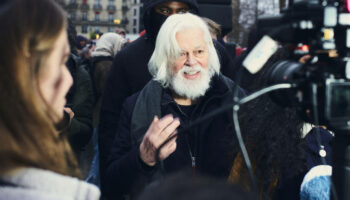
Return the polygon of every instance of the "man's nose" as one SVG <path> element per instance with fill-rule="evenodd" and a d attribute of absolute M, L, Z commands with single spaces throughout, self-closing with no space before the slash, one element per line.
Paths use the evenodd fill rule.
<path fill-rule="evenodd" d="M 191 54 L 187 54 L 189 55 L 187 56 L 185 64 L 188 66 L 193 66 L 197 64 L 197 60 L 195 59 L 194 55 L 190 53 Z"/>

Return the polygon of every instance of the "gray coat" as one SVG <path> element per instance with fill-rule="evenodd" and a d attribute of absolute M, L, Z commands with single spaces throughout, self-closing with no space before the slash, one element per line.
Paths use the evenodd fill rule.
<path fill-rule="evenodd" d="M 72 200 L 98 200 L 100 196 L 100 190 L 95 186 L 82 181 L 76 178 L 71 177 L 62 175 L 51 171 L 35 168 L 24 168 L 7 175 L 0 177 L 0 200 Z"/>

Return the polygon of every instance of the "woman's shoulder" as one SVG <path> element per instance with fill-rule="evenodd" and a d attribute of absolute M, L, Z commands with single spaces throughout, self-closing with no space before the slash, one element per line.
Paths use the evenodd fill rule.
<path fill-rule="evenodd" d="M 0 199 L 47 199 L 51 200 L 58 199 L 72 199 L 75 197 L 80 197 L 77 199 L 83 199 L 88 195 L 91 197 L 88 199 L 99 199 L 100 193 L 99 189 L 95 186 L 88 183 L 82 181 L 77 178 L 72 177 L 59 174 L 51 171 L 35 168 L 24 168 L 8 174 L 1 176 L 0 187 Z"/>

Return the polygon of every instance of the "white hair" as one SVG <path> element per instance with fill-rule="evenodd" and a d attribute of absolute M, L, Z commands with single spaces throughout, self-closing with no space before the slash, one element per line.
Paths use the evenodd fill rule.
<path fill-rule="evenodd" d="M 149 71 L 153 77 L 153 79 L 161 83 L 164 87 L 168 87 L 171 80 L 169 76 L 171 73 L 168 72 L 168 68 L 172 66 L 180 54 L 181 50 L 177 42 L 176 38 L 176 34 L 186 29 L 198 28 L 202 30 L 204 34 L 204 40 L 207 45 L 209 54 L 209 71 L 213 72 L 213 74 L 218 74 L 220 71 L 220 66 L 219 59 L 210 34 L 208 27 L 204 21 L 199 17 L 195 15 L 190 13 L 184 14 L 176 14 L 169 16 L 160 29 L 157 37 L 156 42 L 155 49 L 149 61 L 148 66 Z"/>
<path fill-rule="evenodd" d="M 170 86 L 173 91 L 180 96 L 183 97 L 194 100 L 200 98 L 198 97 L 204 96 L 207 90 L 209 89 L 210 85 L 210 80 L 213 74 L 210 70 L 206 70 L 201 67 L 200 65 L 195 65 L 197 66 L 184 66 L 175 74 L 173 76 L 170 81 Z M 189 72 L 192 71 L 198 71 L 202 74 L 200 79 L 190 80 L 186 79 L 182 74 L 185 72 Z"/>

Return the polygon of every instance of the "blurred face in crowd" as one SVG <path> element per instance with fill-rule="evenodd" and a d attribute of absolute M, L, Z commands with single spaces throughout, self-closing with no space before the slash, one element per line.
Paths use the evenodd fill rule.
<path fill-rule="evenodd" d="M 45 67 L 42 72 L 39 76 L 39 87 L 44 99 L 51 107 L 55 115 L 54 117 L 54 121 L 57 122 L 63 117 L 63 109 L 66 103 L 65 97 L 67 93 L 72 85 L 73 81 L 71 76 L 65 64 L 69 56 L 70 50 L 67 38 L 67 34 L 65 30 L 62 30 L 53 46 L 53 48 L 48 57 L 44 65 Z"/>
<path fill-rule="evenodd" d="M 86 46 L 86 41 L 84 40 L 82 40 L 78 43 L 80 43 L 80 45 L 82 48 Z"/>
<path fill-rule="evenodd" d="M 190 9 L 188 5 L 182 2 L 170 1 L 172 2 L 168 2 L 162 3 L 156 6 L 155 9 L 156 13 L 161 14 L 167 16 L 169 16 L 175 14 L 180 14 L 189 12 Z"/>
<path fill-rule="evenodd" d="M 174 63 L 172 71 L 172 75 L 171 86 L 178 95 L 186 97 L 190 99 L 195 99 L 205 94 L 206 90 L 209 88 L 209 84 L 211 76 L 208 69 L 209 63 L 209 56 L 207 44 L 204 39 L 204 32 L 199 28 L 188 28 L 181 31 L 176 34 L 176 39 L 181 51 L 180 55 L 177 58 Z"/>

